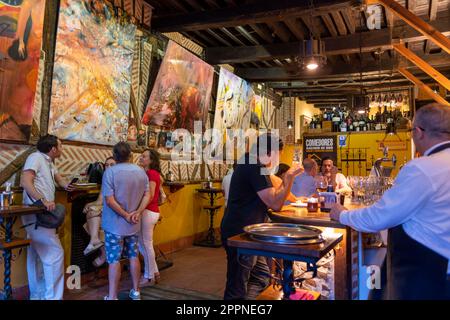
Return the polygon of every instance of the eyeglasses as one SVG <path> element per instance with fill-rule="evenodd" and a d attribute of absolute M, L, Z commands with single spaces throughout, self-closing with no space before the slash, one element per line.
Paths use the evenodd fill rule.
<path fill-rule="evenodd" d="M 415 126 L 413 127 L 408 129 L 407 131 L 410 133 L 414 130 L 417 129 L 419 129 L 424 132 L 426 131 L 425 129 L 419 126 Z"/>

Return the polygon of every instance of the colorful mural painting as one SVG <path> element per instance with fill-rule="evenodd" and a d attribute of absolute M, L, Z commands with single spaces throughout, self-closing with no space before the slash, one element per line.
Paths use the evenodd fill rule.
<path fill-rule="evenodd" d="M 214 128 L 219 130 L 220 132 L 225 133 L 226 129 L 241 129 L 245 130 L 249 128 L 252 109 L 251 108 L 254 92 L 250 84 L 244 80 L 225 69 L 221 68 L 220 72 L 217 96 L 216 108 L 214 122 Z"/>
<path fill-rule="evenodd" d="M 45 4 L 45 0 L 0 0 L 0 139 L 18 141 L 26 141 L 29 137 L 31 131 L 36 85 L 38 76 L 40 52 L 42 39 Z"/>
<path fill-rule="evenodd" d="M 136 26 L 131 23 L 126 13 L 119 10 L 115 10 L 108 2 L 100 0 L 61 0 L 53 79 L 49 126 L 49 133 L 55 134 L 62 139 L 112 145 L 119 141 L 126 140 L 127 133 L 131 84 L 131 70 L 135 41 Z"/>
<path fill-rule="evenodd" d="M 143 117 L 142 122 L 146 125 L 154 125 L 164 127 L 171 130 L 178 128 L 184 128 L 192 132 L 194 131 L 194 121 L 201 121 L 206 124 L 211 93 L 214 72 L 213 67 L 209 65 L 196 56 L 172 41 L 169 41 L 167 49 L 160 68 Z"/>

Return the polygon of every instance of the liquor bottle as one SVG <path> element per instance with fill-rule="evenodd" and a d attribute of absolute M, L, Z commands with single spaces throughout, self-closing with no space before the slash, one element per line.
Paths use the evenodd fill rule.
<path fill-rule="evenodd" d="M 364 115 L 360 117 L 359 125 L 360 131 L 367 131 L 365 117 Z"/>
<path fill-rule="evenodd" d="M 353 131 L 354 127 L 353 129 L 353 120 L 351 114 L 352 113 L 349 113 L 346 119 L 347 125 L 348 132 L 349 131 Z"/>
<path fill-rule="evenodd" d="M 340 130 L 340 125 L 341 119 L 337 110 L 335 110 L 333 114 L 332 120 L 333 130 L 331 131 L 335 132 L 339 132 Z"/>
<path fill-rule="evenodd" d="M 317 129 L 321 129 L 322 127 L 322 123 L 320 119 L 320 116 L 318 115 L 316 115 L 315 124 L 315 128 Z"/>
<path fill-rule="evenodd" d="M 342 121 L 340 125 L 340 131 L 343 132 L 347 132 L 347 125 L 346 121 Z"/>

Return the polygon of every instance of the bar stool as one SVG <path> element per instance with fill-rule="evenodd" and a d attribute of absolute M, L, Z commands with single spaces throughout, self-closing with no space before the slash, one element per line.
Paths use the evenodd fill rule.
<path fill-rule="evenodd" d="M 221 198 L 222 189 L 214 188 L 201 188 L 196 190 L 200 195 L 205 195 L 208 197 L 200 196 L 204 199 L 208 200 L 209 204 L 201 207 L 209 213 L 210 217 L 210 222 L 206 238 L 202 240 L 193 242 L 197 246 L 212 247 L 216 248 L 221 247 L 221 242 L 218 238 L 217 240 L 214 228 L 214 216 L 217 212 L 222 206 L 215 204 L 215 200 Z"/>
<path fill-rule="evenodd" d="M 210 217 L 210 221 L 208 231 L 206 236 L 205 239 L 196 242 L 193 244 L 197 246 L 212 247 L 216 247 L 214 248 L 221 247 L 221 244 L 222 245 L 220 240 L 216 238 L 216 236 L 214 228 L 214 216 L 217 212 L 222 206 L 220 205 L 206 205 L 208 206 L 203 206 L 203 209 L 207 211 L 209 213 Z"/>

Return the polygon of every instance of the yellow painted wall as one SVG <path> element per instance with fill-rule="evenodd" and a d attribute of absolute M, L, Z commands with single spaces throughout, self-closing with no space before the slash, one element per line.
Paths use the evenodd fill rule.
<path fill-rule="evenodd" d="M 201 205 L 206 205 L 208 201 L 200 197 L 196 190 L 201 185 L 197 184 L 187 185 L 182 189 L 170 195 L 168 188 L 164 188 L 171 201 L 160 207 L 162 219 L 161 223 L 157 225 L 154 236 L 154 240 L 156 244 L 166 243 L 180 238 L 190 236 L 207 230 L 209 226 L 209 215 L 205 210 L 201 210 Z M 219 227 L 223 216 L 223 206 L 215 218 L 214 223 L 215 227 Z M 222 198 L 215 203 L 223 205 L 224 201 Z M 215 187 L 221 188 L 221 183 L 216 183 Z"/>
<path fill-rule="evenodd" d="M 343 163 L 341 163 L 341 151 L 343 153 L 350 148 L 367 148 L 367 157 L 369 160 L 368 166 L 373 162 L 371 160 L 373 155 L 374 160 L 383 156 L 382 150 L 378 150 L 379 142 L 384 139 L 385 143 L 403 141 L 406 145 L 406 150 L 396 150 L 390 149 L 388 156 L 390 159 L 394 153 L 397 158 L 397 164 L 391 176 L 396 176 L 401 165 L 405 162 L 411 160 L 411 141 L 406 131 L 402 131 L 398 132 L 398 136 L 395 135 L 391 136 L 386 136 L 384 132 L 371 131 L 366 133 L 350 132 L 352 133 L 327 133 L 322 135 L 330 135 L 334 134 L 341 135 L 348 135 L 347 146 L 341 150 L 339 147 L 337 151 L 338 159 L 337 167 L 344 172 Z M 302 145 L 286 145 L 280 157 L 280 162 L 292 165 L 293 156 L 296 149 L 302 150 Z M 348 175 L 358 175 L 358 172 L 354 172 L 350 166 Z M 388 162 L 385 166 L 391 166 Z"/>
<path fill-rule="evenodd" d="M 162 221 L 157 225 L 154 235 L 154 241 L 156 245 L 169 242 L 177 239 L 190 236 L 206 231 L 209 226 L 209 215 L 205 210 L 201 210 L 201 205 L 206 205 L 209 201 L 200 198 L 196 191 L 200 186 L 200 184 L 191 184 L 186 186 L 174 193 L 170 193 L 169 188 L 165 187 L 165 191 L 170 201 L 163 205 L 160 209 L 162 217 Z M 70 209 L 70 204 L 67 203 L 67 193 L 62 191 L 58 191 L 56 197 L 58 202 L 64 204 L 67 209 L 66 219 L 64 225 L 59 231 L 60 238 L 65 252 L 65 266 L 70 265 L 71 233 L 70 227 L 72 213 Z M 19 256 L 17 250 L 13 250 L 13 254 L 17 256 L 16 260 L 12 262 L 12 284 L 13 288 L 27 285 L 26 256 L 26 249 L 24 249 Z M 23 238 L 26 236 L 24 229 L 19 229 L 22 224 L 19 218 L 14 227 L 14 235 Z M 214 225 L 217 229 L 219 227 L 223 216 L 223 206 L 215 218 Z M 3 283 L 3 262 L 0 266 L 0 283 Z M 21 204 L 21 196 L 16 196 L 15 200 L 17 204 Z M 215 203 L 223 205 L 224 201 L 222 197 Z M 221 183 L 215 183 L 214 187 L 221 188 Z"/>

